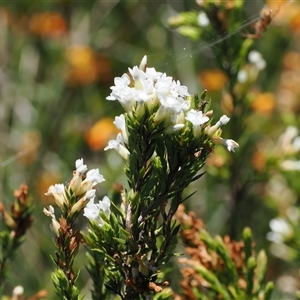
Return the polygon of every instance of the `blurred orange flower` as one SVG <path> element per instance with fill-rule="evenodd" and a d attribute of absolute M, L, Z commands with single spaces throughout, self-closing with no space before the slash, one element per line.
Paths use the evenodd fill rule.
<path fill-rule="evenodd" d="M 84 85 L 89 84 L 98 80 L 101 81 L 109 81 L 111 77 L 111 64 L 108 58 L 100 55 L 94 52 L 92 48 L 87 45 L 76 45 L 67 49 L 66 56 L 67 60 L 69 64 L 69 69 L 67 75 L 67 82 L 71 85 Z"/>
<path fill-rule="evenodd" d="M 38 36 L 45 37 L 51 37 L 58 36 L 64 33 L 67 29 L 67 25 L 65 20 L 59 13 L 51 12 L 48 12 L 44 13 L 37 13 L 32 16 L 29 22 L 29 27 L 32 33 Z"/>
<path fill-rule="evenodd" d="M 50 186 L 55 184 L 61 181 L 60 175 L 45 171 L 36 178 L 35 184 L 35 188 L 37 193 L 39 197 L 37 198 L 45 205 L 51 205 L 49 204 L 55 205 L 55 202 L 53 197 L 45 196 L 45 194 Z"/>
<path fill-rule="evenodd" d="M 252 156 L 251 159 L 251 163 L 254 169 L 261 171 L 265 169 L 266 163 L 266 159 L 265 154 L 260 151 L 256 151 Z"/>
<path fill-rule="evenodd" d="M 24 164 L 25 165 L 32 163 L 36 158 L 41 142 L 41 137 L 39 132 L 35 131 L 29 131 L 23 135 L 20 141 L 19 151 L 24 153 L 25 154 L 20 157 L 20 162 Z"/>
<path fill-rule="evenodd" d="M 295 14 L 292 18 L 290 22 L 291 29 L 296 32 L 299 31 L 300 33 L 300 8 L 297 13 L 298 14 Z"/>
<path fill-rule="evenodd" d="M 258 95 L 257 95 L 255 99 L 252 101 L 251 106 L 253 110 L 257 113 L 264 114 L 268 114 L 272 113 L 275 107 L 275 98 L 274 94 L 270 93 L 262 93 Z"/>
<path fill-rule="evenodd" d="M 113 138 L 115 138 L 116 135 L 119 131 L 113 123 L 113 119 L 111 118 L 103 118 L 94 124 L 87 132 L 85 136 L 86 141 L 90 148 L 95 151 L 100 150 L 101 150 L 106 146 L 107 146 L 109 140 Z"/>
<path fill-rule="evenodd" d="M 200 82 L 204 89 L 206 89 L 210 91 L 216 91 L 220 90 L 224 87 L 228 80 L 227 75 L 226 77 L 225 73 L 218 69 L 212 69 L 208 70 L 205 70 L 198 75 L 198 78 Z"/>

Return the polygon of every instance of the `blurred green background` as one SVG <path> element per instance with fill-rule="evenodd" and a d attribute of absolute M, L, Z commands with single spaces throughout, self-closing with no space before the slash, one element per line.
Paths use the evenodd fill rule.
<path fill-rule="evenodd" d="M 0 1 L 0 187 L 1 199 L 8 206 L 14 190 L 22 183 L 28 184 L 36 208 L 34 215 L 35 221 L 12 266 L 12 271 L 6 289 L 8 295 L 15 285 L 23 284 L 27 297 L 45 287 L 49 292 L 49 299 L 55 299 L 50 276 L 53 266 L 50 257 L 54 250 L 49 220 L 42 212 L 42 207 L 52 203 L 43 195 L 51 184 L 68 182 L 71 178 L 76 158 L 83 158 L 90 168 L 98 167 L 106 179 L 97 192 L 100 197 L 110 192 L 115 182 L 126 183 L 122 172 L 123 162 L 114 151 L 102 152 L 108 141 L 114 138 L 117 132 L 112 122 L 115 116 L 123 113 L 119 104 L 105 100 L 109 93 L 115 77 L 127 72 L 127 68 L 138 64 L 144 55 L 148 54 L 148 65 L 177 79 L 189 88 L 190 93 L 201 93 L 205 87 L 211 98 L 215 116 L 231 113 L 224 89 L 229 78 L 218 68 L 217 58 L 212 54 L 222 37 L 215 33 L 207 39 L 201 40 L 201 36 L 192 42 L 182 36 L 168 25 L 168 19 L 184 11 L 200 11 L 196 1 L 61 1 Z M 269 1 L 268 5 L 276 8 L 283 5 L 262 38 L 255 41 L 253 48 L 259 51 L 266 63 L 266 68 L 260 72 L 255 82 L 248 86 L 247 111 L 239 123 L 242 137 L 228 136 L 234 130 L 227 129 L 222 136 L 237 140 L 242 147 L 237 153 L 228 155 L 224 149 L 218 147 L 208 162 L 207 175 L 192 185 L 191 190 L 200 190 L 188 203 L 188 207 L 203 218 L 212 234 L 231 234 L 232 238 L 239 239 L 244 226 L 251 226 L 258 248 L 270 249 L 266 236 L 270 230 L 269 221 L 278 215 L 286 213 L 290 207 L 299 205 L 300 193 L 297 170 L 286 171 L 279 167 L 288 156 L 297 161 L 298 151 L 287 152 L 285 143 L 280 149 L 280 137 L 289 125 L 299 128 L 300 88 L 300 2 L 286 4 L 282 1 Z M 277 297 L 288 297 L 298 286 L 297 274 L 299 263 L 284 263 L 273 256 L 270 265 L 269 277 L 277 282 Z M 231 203 L 227 163 L 237 158 L 243 175 L 251 184 L 243 189 L 250 191 L 240 203 Z M 245 17 L 240 24 L 259 19 L 264 2 L 250 0 L 243 5 Z M 82 269 L 79 284 L 88 293 L 88 276 L 84 269 L 84 249 L 77 264 Z M 236 26 L 235 35 L 247 32 L 249 27 Z M 85 229 L 86 222 L 81 219 L 78 225 Z M 242 145 L 253 140 L 251 149 Z"/>

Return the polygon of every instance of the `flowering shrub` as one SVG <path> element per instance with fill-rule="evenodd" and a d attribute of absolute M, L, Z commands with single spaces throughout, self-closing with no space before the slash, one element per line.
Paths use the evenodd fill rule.
<path fill-rule="evenodd" d="M 221 138 L 221 127 L 230 121 L 224 114 L 216 124 L 211 125 L 212 111 L 207 110 L 204 93 L 201 99 L 189 95 L 187 88 L 164 73 L 157 72 L 154 68 L 147 68 L 147 58 L 144 57 L 139 68 L 129 69 L 129 73 L 115 79 L 115 86 L 111 87 L 112 92 L 107 100 L 118 100 L 125 110 L 124 114 L 115 118 L 115 124 L 120 130 L 116 140 L 109 141 L 105 150 L 114 149 L 126 160 L 125 172 L 127 179 L 127 186 L 121 191 L 122 207 L 117 207 L 106 195 L 99 203 L 95 203 L 95 186 L 104 179 L 97 169 L 88 171 L 82 159 L 76 161 L 76 170 L 67 188 L 62 184 L 57 184 L 49 188 L 47 195 L 52 196 L 62 211 L 62 215 L 57 222 L 52 205 L 43 211 L 51 218 L 57 249 L 55 263 L 59 269 L 51 275 L 58 295 L 71 299 L 77 299 L 79 295 L 75 285 L 77 276 L 73 269 L 74 257 L 80 242 L 80 234 L 74 227 L 74 223 L 80 211 L 84 210 L 83 215 L 90 220 L 90 228 L 88 234 L 84 239 L 88 253 L 88 269 L 94 283 L 93 299 L 107 299 L 111 294 L 120 295 L 122 299 L 137 299 L 140 295 L 151 300 L 153 292 L 160 292 L 167 283 L 163 281 L 164 266 L 174 254 L 179 226 L 173 219 L 178 207 L 190 196 L 183 196 L 183 191 L 190 183 L 203 175 L 198 173 L 204 165 L 206 157 L 213 150 L 215 143 L 223 143 L 230 152 L 239 146 L 235 141 Z"/>
<path fill-rule="evenodd" d="M 1 4 L 0 11 L 0 85 L 1 163 L 0 186 L 3 197 L 0 207 L 0 299 L 187 299 L 288 299 L 297 295 L 297 275 L 299 267 L 299 188 L 297 176 L 299 169 L 299 55 L 297 39 L 299 32 L 299 4 L 291 1 L 269 1 L 263 9 L 254 1 L 250 6 L 242 1 L 184 1 L 187 11 L 176 13 L 178 3 L 112 2 L 91 0 L 74 6 L 70 1 L 43 4 L 24 2 Z M 123 69 L 145 54 L 162 72 L 147 66 L 147 57 L 121 77 Z M 27 182 L 30 188 L 24 185 L 14 195 L 16 199 L 11 205 L 5 203 L 17 182 Z M 175 35 L 174 31 L 191 40 L 191 44 Z M 87 169 L 92 162 L 100 168 Z M 166 23 L 166 15 L 172 16 Z"/>

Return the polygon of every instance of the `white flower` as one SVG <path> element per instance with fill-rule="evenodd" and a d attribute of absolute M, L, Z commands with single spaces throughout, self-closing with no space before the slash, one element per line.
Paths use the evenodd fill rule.
<path fill-rule="evenodd" d="M 51 185 L 48 189 L 48 191 L 44 194 L 47 196 L 51 196 L 53 197 L 55 202 L 58 206 L 62 208 L 63 207 L 63 203 L 67 200 L 65 200 L 65 196 L 64 191 L 65 193 L 65 188 L 64 184 L 54 184 L 56 185 Z"/>
<path fill-rule="evenodd" d="M 220 127 L 227 124 L 229 122 L 230 118 L 225 115 L 223 115 L 216 124 L 216 126 Z"/>
<path fill-rule="evenodd" d="M 121 130 L 122 135 L 125 142 L 128 142 L 128 137 L 126 128 L 125 115 L 123 114 L 119 115 L 121 116 L 117 116 L 116 115 L 115 120 L 113 123 L 117 126 L 116 127 Z"/>
<path fill-rule="evenodd" d="M 83 164 L 83 159 L 80 159 L 76 161 L 76 171 L 74 171 L 72 180 L 71 181 L 69 185 L 69 190 L 73 190 L 71 191 L 77 195 L 75 196 L 83 195 L 89 191 L 89 190 L 94 188 L 97 184 L 102 182 L 105 181 L 104 177 L 99 173 L 99 169 L 92 169 L 87 172 L 84 180 L 82 180 L 83 176 L 83 175 L 87 170 L 87 166 Z"/>
<path fill-rule="evenodd" d="M 231 139 L 222 139 L 223 143 L 227 148 L 228 152 L 229 151 L 235 152 L 235 148 L 239 147 L 239 144 L 233 140 Z"/>
<path fill-rule="evenodd" d="M 207 129 L 207 134 L 212 137 L 221 126 L 225 125 L 229 122 L 230 118 L 225 115 L 223 115 L 216 124 L 212 126 Z"/>
<path fill-rule="evenodd" d="M 207 13 L 201 12 L 200 12 L 197 19 L 198 19 L 198 24 L 203 27 L 204 27 L 208 26 L 210 22 L 206 14 Z"/>
<path fill-rule="evenodd" d="M 287 159 L 287 160 L 282 161 L 280 164 L 280 165 L 283 170 L 290 171 L 300 171 L 300 161 Z"/>
<path fill-rule="evenodd" d="M 275 218 L 270 221 L 269 224 L 272 231 L 268 233 L 267 238 L 272 241 L 276 243 L 280 243 L 284 241 L 288 237 L 293 235 L 293 229 L 292 227 L 285 219 L 281 218 Z"/>
<path fill-rule="evenodd" d="M 106 151 L 110 149 L 115 149 L 124 159 L 128 159 L 128 157 L 130 154 L 128 150 L 124 145 L 124 140 L 120 132 L 117 136 L 116 140 L 110 140 L 108 143 L 108 147 L 107 145 L 104 149 L 104 151 Z"/>
<path fill-rule="evenodd" d="M 43 208 L 43 211 L 45 215 L 51 218 L 51 225 L 53 230 L 56 235 L 58 235 L 59 234 L 60 224 L 56 219 L 55 214 L 54 208 L 50 205 L 47 209 L 45 208 Z"/>
<path fill-rule="evenodd" d="M 187 120 L 193 124 L 193 133 L 196 138 L 200 136 L 201 132 L 201 125 L 205 123 L 209 120 L 209 117 L 205 116 L 202 111 L 199 111 L 192 109 L 191 110 L 187 112 L 186 120 Z"/>
<path fill-rule="evenodd" d="M 205 123 L 209 120 L 209 117 L 205 116 L 202 111 L 199 111 L 192 109 L 187 113 L 186 119 L 192 123 L 194 127 L 195 126 L 199 126 Z"/>
<path fill-rule="evenodd" d="M 155 122 L 160 123 L 165 117 L 168 123 L 170 115 L 180 112 L 182 110 L 186 110 L 190 107 L 190 102 L 185 100 L 185 97 L 189 95 L 188 91 L 186 86 L 182 86 L 179 81 L 172 80 L 174 79 L 168 76 L 164 73 L 158 72 L 153 68 L 146 67 L 147 63 L 147 57 L 143 57 L 140 68 L 136 66 L 129 70 L 133 82 L 130 81 L 130 77 L 126 74 L 121 77 L 115 78 L 115 86 L 111 87 L 112 92 L 107 98 L 107 100 L 118 100 L 124 108 L 126 112 L 130 112 L 134 108 L 138 109 L 138 113 L 144 113 L 143 106 L 146 105 L 151 112 L 159 103 L 160 105 L 157 113 Z M 124 134 L 124 138 L 126 141 L 126 137 Z"/>
<path fill-rule="evenodd" d="M 257 68 L 258 70 L 262 70 L 266 67 L 266 63 L 262 56 L 258 51 L 254 50 L 253 50 L 249 52 L 249 54 L 248 58 L 250 62 L 254 64 Z"/>
<path fill-rule="evenodd" d="M 83 164 L 83 160 L 82 158 L 77 160 L 76 160 L 75 164 L 76 168 L 76 172 L 81 176 L 83 174 L 87 171 L 87 165 L 85 165 Z"/>
<path fill-rule="evenodd" d="M 245 70 L 240 70 L 237 75 L 237 79 L 239 83 L 243 83 L 247 82 L 249 76 L 248 75 L 247 71 Z"/>
<path fill-rule="evenodd" d="M 235 148 L 239 147 L 239 144 L 233 140 L 231 139 L 224 139 L 219 136 L 215 136 L 212 138 L 214 143 L 216 144 L 220 144 L 224 145 L 227 149 L 229 151 L 235 152 Z"/>
<path fill-rule="evenodd" d="M 275 150 L 275 153 L 280 157 L 295 153 L 295 152 L 299 151 L 300 147 L 300 137 L 298 136 L 299 132 L 298 128 L 294 126 L 288 126 L 285 131 L 281 135 L 278 140 Z"/>
<path fill-rule="evenodd" d="M 92 188 L 93 188 L 98 184 L 106 180 L 104 178 L 99 172 L 99 169 L 92 169 L 87 172 L 86 177 L 82 183 L 83 187 L 84 186 L 87 184 L 89 185 L 89 189 Z"/>
<path fill-rule="evenodd" d="M 109 217 L 111 211 L 110 210 L 111 203 L 109 198 L 106 195 L 99 203 L 95 204 L 93 199 L 89 201 L 89 203 L 85 206 L 83 215 L 88 218 L 88 219 L 97 221 L 100 226 L 104 226 L 104 222 L 100 215 L 100 211 L 103 211 L 106 216 Z"/>
<path fill-rule="evenodd" d="M 125 110 L 126 111 L 131 111 L 132 108 L 135 103 L 136 102 L 135 97 L 134 89 L 133 89 L 128 86 L 130 83 L 130 79 L 128 75 L 124 73 L 122 77 L 116 77 L 114 81 L 115 85 L 111 87 L 112 92 L 110 93 L 112 94 L 105 99 L 113 101 L 118 100 Z"/>

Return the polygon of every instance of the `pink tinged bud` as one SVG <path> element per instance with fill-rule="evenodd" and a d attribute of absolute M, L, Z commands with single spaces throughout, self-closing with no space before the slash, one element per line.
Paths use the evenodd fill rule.
<path fill-rule="evenodd" d="M 217 137 L 213 137 L 213 142 L 216 144 L 220 144 L 224 145 L 227 149 L 228 151 L 235 152 L 235 148 L 238 148 L 239 146 L 239 144 L 233 140 L 231 139 L 224 139 L 218 136 Z"/>
<path fill-rule="evenodd" d="M 233 140 L 229 139 L 224 139 L 223 142 L 224 140 L 224 145 L 226 146 L 228 151 L 230 151 L 235 152 L 235 148 L 238 148 L 239 146 L 239 144 Z"/>

